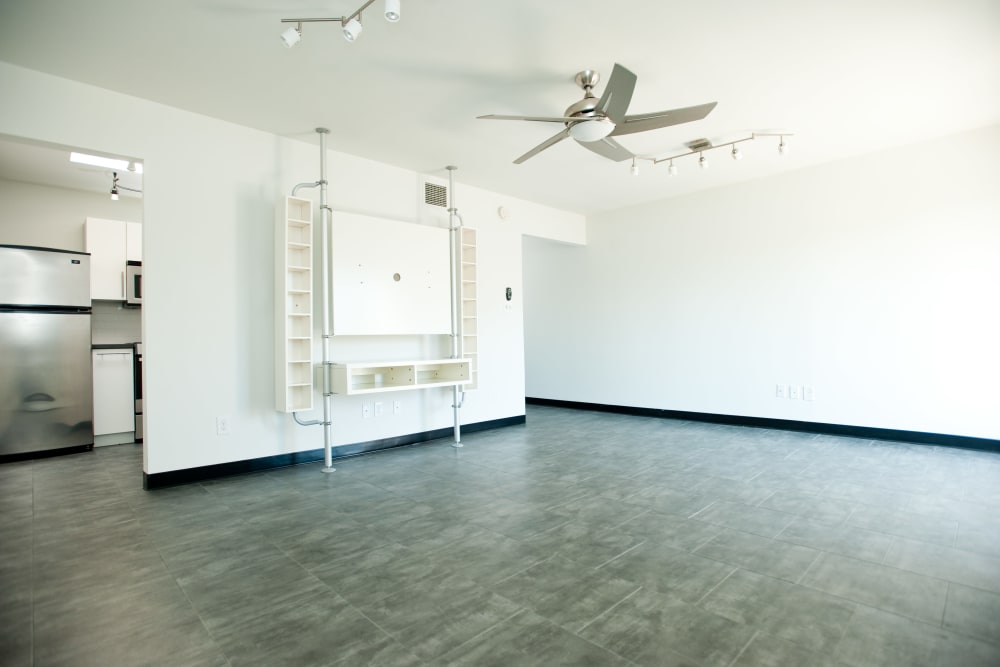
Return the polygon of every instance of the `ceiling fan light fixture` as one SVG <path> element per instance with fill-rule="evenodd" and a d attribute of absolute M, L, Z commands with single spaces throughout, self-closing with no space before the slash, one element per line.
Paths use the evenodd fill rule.
<path fill-rule="evenodd" d="M 384 13 L 385 19 L 389 22 L 394 23 L 399 21 L 401 16 L 401 4 L 400 0 L 385 0 L 384 9 Z"/>
<path fill-rule="evenodd" d="M 281 39 L 284 46 L 289 49 L 298 44 L 301 39 L 302 34 L 301 31 L 301 23 L 298 23 L 296 27 L 291 27 L 281 33 Z"/>
<path fill-rule="evenodd" d="M 358 18 L 353 18 L 343 26 L 343 35 L 345 40 L 349 42 L 354 42 L 359 37 L 363 30 L 363 26 Z"/>
<path fill-rule="evenodd" d="M 569 127 L 569 133 L 572 138 L 581 142 L 589 142 L 600 141 L 609 135 L 615 128 L 615 124 L 607 118 L 598 118 L 594 119 L 580 121 L 573 124 Z"/>

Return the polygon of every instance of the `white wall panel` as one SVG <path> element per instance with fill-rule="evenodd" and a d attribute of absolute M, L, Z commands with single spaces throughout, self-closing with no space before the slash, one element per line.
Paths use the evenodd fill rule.
<path fill-rule="evenodd" d="M 1000 438 L 1000 311 L 995 307 L 1000 263 L 1000 125 L 973 132 L 639 207 L 605 213 L 588 220 L 588 246 L 578 249 L 530 239 L 526 241 L 526 283 L 527 395 L 544 398 Z M 774 398 L 778 383 L 814 387 L 815 401 Z"/>

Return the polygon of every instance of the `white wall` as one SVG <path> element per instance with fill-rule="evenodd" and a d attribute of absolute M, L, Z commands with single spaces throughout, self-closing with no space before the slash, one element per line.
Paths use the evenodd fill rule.
<path fill-rule="evenodd" d="M 85 251 L 84 223 L 86 216 L 142 222 L 142 200 L 124 197 L 117 201 L 111 201 L 110 196 L 80 191 L 5 180 L 0 180 L 0 244 L 48 247 L 77 251 Z"/>
<path fill-rule="evenodd" d="M 1000 125 L 947 138 L 588 218 L 588 245 L 580 249 L 525 239 L 527 396 L 544 398 L 1000 438 L 1000 310 L 997 305 L 1000 270 Z M 775 398 L 776 383 L 814 386 L 814 402 Z"/>
<path fill-rule="evenodd" d="M 274 412 L 273 231 L 275 202 L 296 183 L 318 179 L 317 147 L 142 100 L 0 63 L 0 87 L 6 99 L 0 109 L 0 133 L 140 159 L 144 161 L 144 351 L 147 474 L 320 448 L 321 429 L 296 427 L 289 416 Z M 481 228 L 480 287 L 493 292 L 510 283 L 520 293 L 520 225 L 541 229 L 551 224 L 558 239 L 582 238 L 583 218 L 518 201 L 519 226 L 505 227 L 485 215 L 504 202 L 501 196 L 468 188 L 458 203 L 467 225 Z M 521 306 L 509 312 L 490 300 L 481 309 L 482 389 L 470 395 L 464 417 L 468 422 L 523 415 L 523 342 Z M 399 219 L 417 220 L 416 173 L 330 151 L 331 207 Z M 396 393 L 405 402 L 402 416 L 362 420 L 360 406 L 348 398 L 337 398 L 333 417 L 336 445 L 445 427 L 450 424 L 449 391 Z M 359 355 L 409 357 L 413 350 L 437 357 L 442 341 L 395 337 L 335 342 L 335 356 L 346 360 Z M 216 416 L 230 416 L 234 435 L 216 436 Z"/>

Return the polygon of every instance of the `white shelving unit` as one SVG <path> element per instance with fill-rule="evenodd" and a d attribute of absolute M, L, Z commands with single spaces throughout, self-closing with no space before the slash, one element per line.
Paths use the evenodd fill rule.
<path fill-rule="evenodd" d="M 313 228 L 312 201 L 305 199 L 287 196 L 279 207 L 276 226 L 276 296 L 275 300 L 276 320 L 276 409 L 281 412 L 307 411 L 313 408 L 313 365 L 312 326 L 313 301 L 312 250 Z"/>
<path fill-rule="evenodd" d="M 470 381 L 470 362 L 466 359 L 440 359 L 436 360 L 336 363 L 332 364 L 332 375 L 333 393 L 343 395 L 354 395 L 457 385 L 468 385 Z"/>
<path fill-rule="evenodd" d="M 462 227 L 461 232 L 461 246 L 460 250 L 461 268 L 461 356 L 469 362 L 470 380 L 464 390 L 472 390 L 478 388 L 478 361 L 477 292 L 477 233 L 475 229 Z"/>

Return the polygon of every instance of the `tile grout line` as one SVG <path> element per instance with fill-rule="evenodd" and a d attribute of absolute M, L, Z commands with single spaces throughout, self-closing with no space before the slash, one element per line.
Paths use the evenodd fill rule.
<path fill-rule="evenodd" d="M 599 569 L 623 556 L 633 550 L 645 544 L 648 541 L 644 539 L 643 540 L 615 556 L 611 558 L 597 566 L 592 569 L 596 570 Z"/>
<path fill-rule="evenodd" d="M 701 596 L 698 600 L 694 602 L 694 606 L 701 606 L 701 603 L 728 580 L 739 568 L 734 566 L 730 571 L 730 572 Z"/>
<path fill-rule="evenodd" d="M 794 583 L 797 585 L 803 585 L 802 583 L 813 566 L 823 555 L 827 553 L 826 551 L 817 548 L 817 554 L 810 563 L 800 576 L 798 577 Z"/>
<path fill-rule="evenodd" d="M 729 664 L 729 667 L 733 667 L 736 663 L 739 660 L 750 645 L 757 637 L 761 632 L 761 630 L 757 629 L 750 638 L 744 645 L 739 652 L 733 659 Z"/>
<path fill-rule="evenodd" d="M 643 586 L 639 585 L 634 591 L 626 596 L 621 600 L 610 607 L 582 626 L 573 633 L 578 635 L 591 625 L 603 617 L 611 613 L 615 609 L 634 596 L 638 593 L 643 590 Z"/>

